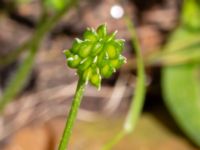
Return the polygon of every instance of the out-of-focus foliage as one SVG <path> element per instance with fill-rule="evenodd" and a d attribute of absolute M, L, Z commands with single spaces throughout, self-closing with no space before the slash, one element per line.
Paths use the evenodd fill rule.
<path fill-rule="evenodd" d="M 63 9 L 64 9 L 66 2 L 67 1 L 69 0 L 44 0 L 44 2 L 47 8 L 49 8 L 55 11 L 59 11 Z"/>
<path fill-rule="evenodd" d="M 31 38 L 25 42 L 17 49 L 13 55 L 11 53 L 9 58 L 11 61 L 16 60 L 18 56 L 20 56 L 22 52 L 26 50 L 27 51 L 27 55 L 22 62 L 22 63 L 19 67 L 16 73 L 12 78 L 8 84 L 8 85 L 4 91 L 2 96 L 0 98 L 0 111 L 4 111 L 3 110 L 8 103 L 18 94 L 19 94 L 21 90 L 25 87 L 26 81 L 31 71 L 38 51 L 41 43 L 48 32 L 55 26 L 71 7 L 75 4 L 76 0 L 65 0 L 63 5 L 63 9 L 55 12 L 55 15 L 51 16 L 52 15 L 48 16 L 45 15 L 46 11 L 43 11 L 43 12 L 40 17 L 39 22 L 37 25 L 35 30 Z M 46 16 L 44 21 L 43 17 Z M 44 6 L 40 8 L 44 9 Z M 40 3 L 43 4 L 45 3 Z"/>
<path fill-rule="evenodd" d="M 199 76 L 200 72 L 200 64 L 198 61 L 182 65 L 164 67 L 162 71 L 162 78 L 163 96 L 167 106 L 176 121 L 181 128 L 193 142 L 200 146 L 200 118 L 199 120 L 200 114 L 200 80 Z M 200 20 L 199 18 L 200 14 L 199 3 L 194 0 L 186 0 L 184 4 L 183 15 L 182 19 L 183 24 L 171 37 L 170 41 L 166 47 L 166 50 L 169 50 L 173 52 L 173 49 L 169 46 L 175 42 L 179 43 L 182 39 L 189 39 L 195 36 L 200 34 Z M 185 51 L 184 56 L 196 55 L 200 60 L 200 43 L 198 40 L 197 42 L 186 46 L 179 51 Z"/>
<path fill-rule="evenodd" d="M 182 13 L 183 11 L 182 16 L 182 24 L 186 27 L 192 30 L 200 29 L 200 1 L 198 0 L 185 0 L 184 3 Z"/>
<path fill-rule="evenodd" d="M 200 64 L 196 64 L 194 63 L 192 64 L 188 64 L 177 66 L 169 67 L 165 67 L 163 70 L 163 92 L 165 101 L 168 107 L 172 113 L 176 120 L 180 126 L 185 132 L 189 136 L 199 145 L 200 145 L 200 118 L 199 120 L 200 112 L 200 107 L 199 103 L 200 97 L 200 82 L 198 76 L 200 69 Z M 184 36 L 189 36 L 189 33 L 183 33 L 184 31 L 182 30 L 178 32 L 175 34 L 179 34 L 183 36 L 173 37 L 173 40 L 176 40 L 176 38 L 180 38 Z M 197 46 L 192 46 L 186 49 L 189 51 L 198 50 L 200 53 L 200 44 Z"/>

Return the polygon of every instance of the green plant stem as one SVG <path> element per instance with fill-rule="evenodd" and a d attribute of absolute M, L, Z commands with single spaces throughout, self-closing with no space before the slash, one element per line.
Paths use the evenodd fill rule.
<path fill-rule="evenodd" d="M 28 53 L 28 55 L 26 59 L 25 59 L 23 63 L 18 70 L 15 76 L 10 82 L 10 83 L 6 89 L 5 90 L 1 99 L 0 100 L 0 112 L 3 111 L 3 110 L 7 103 L 8 103 L 12 100 L 14 96 L 20 92 L 23 88 L 27 81 L 27 76 L 30 74 L 32 66 L 33 66 L 35 56 L 37 51 L 36 51 L 38 47 L 39 46 L 34 44 L 31 49 Z"/>
<path fill-rule="evenodd" d="M 136 58 L 137 66 L 137 75 L 138 77 L 136 83 L 136 87 L 134 93 L 134 97 L 132 98 L 132 102 L 127 116 L 126 120 L 124 124 L 124 131 L 127 133 L 131 133 L 134 129 L 139 117 L 141 113 L 144 102 L 146 89 L 145 86 L 145 72 L 143 60 L 142 56 L 141 49 L 139 42 L 137 38 L 136 30 L 131 21 L 127 16 L 126 19 L 126 20 L 129 31 L 131 34 L 132 40 L 132 44 L 135 49 Z"/>
<path fill-rule="evenodd" d="M 137 67 L 137 75 L 138 77 L 136 83 L 136 87 L 134 93 L 134 97 L 132 98 L 132 102 L 126 119 L 124 123 L 123 129 L 110 141 L 105 145 L 104 144 L 103 150 L 110 150 L 115 145 L 128 134 L 130 134 L 134 129 L 139 117 L 141 113 L 144 102 L 145 94 L 146 90 L 145 85 L 145 74 L 144 65 L 142 57 L 141 50 L 140 46 L 135 29 L 131 21 L 127 16 L 125 19 L 130 33 L 131 33 L 132 40 L 132 44 L 135 50 Z"/>
<path fill-rule="evenodd" d="M 124 130 L 122 130 L 116 134 L 109 142 L 108 140 L 108 144 L 107 142 L 103 147 L 102 150 L 111 150 L 114 146 L 115 145 L 125 137 L 126 133 L 125 134 Z"/>
<path fill-rule="evenodd" d="M 7 103 L 9 103 L 24 87 L 27 81 L 27 77 L 28 77 L 32 69 L 37 52 L 39 48 L 40 43 L 43 37 L 45 32 L 43 26 L 45 26 L 41 24 L 38 28 L 35 33 L 34 39 L 33 37 L 29 47 L 30 45 L 29 50 L 25 59 L 19 68 L 17 72 L 13 78 L 11 80 L 9 84 L 5 90 L 1 99 L 0 100 L 0 112 L 3 111 L 3 110 Z"/>
<path fill-rule="evenodd" d="M 70 0 L 66 3 L 66 5 L 65 9 L 64 9 L 59 12 L 54 16 L 45 20 L 40 20 L 40 21 L 36 30 L 34 34 L 30 40 L 26 42 L 26 44 L 20 48 L 18 52 L 22 52 L 22 50 L 27 48 L 28 52 L 27 51 L 28 55 L 25 59 L 23 63 L 20 67 L 15 75 L 11 80 L 9 84 L 5 90 L 1 98 L 0 99 L 0 111 L 1 113 L 4 109 L 7 103 L 9 103 L 24 87 L 26 83 L 27 78 L 31 71 L 34 63 L 35 58 L 41 42 L 44 37 L 48 32 L 48 31 L 54 27 L 54 26 L 66 12 L 67 11 L 68 11 L 71 5 L 76 1 Z M 8 61 L 12 61 L 15 57 L 19 55 L 19 53 L 15 53 L 15 55 L 10 55 L 13 57 Z"/>
<path fill-rule="evenodd" d="M 77 87 L 74 98 L 72 104 L 69 114 L 67 118 L 67 120 L 64 130 L 63 135 L 60 142 L 59 146 L 59 150 L 66 150 L 69 142 L 69 138 L 70 138 L 74 122 L 75 122 L 77 114 L 82 98 L 85 88 L 86 84 L 82 79 L 79 79 Z"/>

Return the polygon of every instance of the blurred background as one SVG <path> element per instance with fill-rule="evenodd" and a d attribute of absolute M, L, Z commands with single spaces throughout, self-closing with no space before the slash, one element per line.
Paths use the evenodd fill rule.
<path fill-rule="evenodd" d="M 0 150 L 53 150 L 57 148 L 75 90 L 78 78 L 74 70 L 67 67 L 63 50 L 70 48 L 75 37 L 82 38 L 82 34 L 87 27 L 95 27 L 106 22 L 109 33 L 118 30 L 117 38 L 125 38 L 126 42 L 123 54 L 127 59 L 127 63 L 110 78 L 102 80 L 102 87 L 100 91 L 88 84 L 75 125 L 69 147 L 70 150 L 98 150 L 117 133 L 120 131 L 129 108 L 136 87 L 137 75 L 135 52 L 131 42 L 132 38 L 123 15 L 126 15 L 135 26 L 140 44 L 146 71 L 146 89 L 145 102 L 142 114 L 134 132 L 119 142 L 113 149 L 118 150 L 198 150 L 200 143 L 200 64 L 200 25 L 199 21 L 200 13 L 199 0 L 114 0 L 0 0 L 0 125 Z"/>

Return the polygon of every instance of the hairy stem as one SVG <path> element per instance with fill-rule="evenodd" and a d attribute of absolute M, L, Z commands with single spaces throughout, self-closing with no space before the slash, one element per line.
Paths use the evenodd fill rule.
<path fill-rule="evenodd" d="M 67 118 L 67 120 L 64 130 L 63 135 L 60 142 L 59 146 L 59 150 L 66 150 L 66 149 L 68 145 L 70 136 L 71 136 L 73 125 L 76 119 L 77 114 L 81 101 L 85 88 L 86 84 L 82 79 L 79 79 L 79 80 L 76 91 L 72 104 L 69 114 Z"/>

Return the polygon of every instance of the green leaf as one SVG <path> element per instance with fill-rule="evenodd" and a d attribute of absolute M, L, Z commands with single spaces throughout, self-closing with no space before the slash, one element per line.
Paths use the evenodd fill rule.
<path fill-rule="evenodd" d="M 162 71 L 162 84 L 164 99 L 167 106 L 176 121 L 181 128 L 193 142 L 195 142 L 199 147 L 200 145 L 200 77 L 200 64 L 196 64 L 192 63 L 194 64 L 188 64 L 176 66 L 172 66 L 164 67 Z M 191 33 L 187 32 L 183 30 L 179 30 L 174 34 L 174 37 L 172 38 L 172 42 L 173 41 L 177 40 L 178 41 L 184 36 L 190 36 Z M 190 51 L 192 54 L 192 51 L 196 50 L 196 52 L 200 53 L 200 42 L 198 46 L 194 46 L 186 47 L 187 51 Z M 169 48 L 170 50 L 170 46 L 168 46 Z"/>

